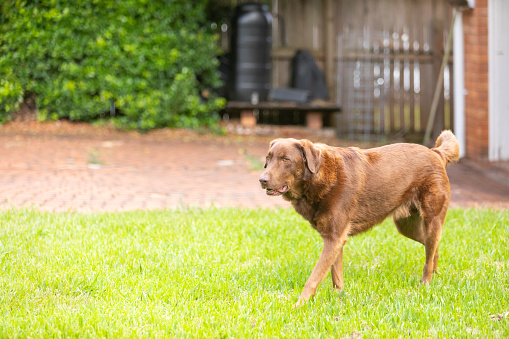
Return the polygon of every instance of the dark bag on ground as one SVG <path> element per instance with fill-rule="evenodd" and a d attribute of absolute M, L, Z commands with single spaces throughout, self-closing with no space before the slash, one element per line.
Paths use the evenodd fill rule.
<path fill-rule="evenodd" d="M 310 99 L 316 99 L 329 100 L 329 94 L 322 71 L 318 67 L 309 51 L 305 50 L 298 50 L 292 59 L 292 87 L 304 90 L 308 90 L 310 93 Z"/>

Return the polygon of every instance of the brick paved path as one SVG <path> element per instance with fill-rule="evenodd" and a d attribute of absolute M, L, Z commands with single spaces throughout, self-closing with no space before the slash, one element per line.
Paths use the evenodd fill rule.
<path fill-rule="evenodd" d="M 262 160 L 272 137 L 242 137 L 238 136 L 222 137 L 200 136 L 196 133 L 179 131 L 161 131 L 144 135 L 117 132 L 83 125 L 53 124 L 41 127 L 34 125 L 25 126 L 9 125 L 0 127 L 0 208 L 27 206 L 50 211 L 120 211 L 142 209 L 178 208 L 184 206 L 199 206 L 286 207 L 290 205 L 279 197 L 268 197 L 258 184 L 260 169 L 256 162 Z M 468 162 L 450 167 L 452 206 L 485 206 L 501 208 L 509 208 L 509 171 L 506 164 L 500 167 L 484 167 Z"/>

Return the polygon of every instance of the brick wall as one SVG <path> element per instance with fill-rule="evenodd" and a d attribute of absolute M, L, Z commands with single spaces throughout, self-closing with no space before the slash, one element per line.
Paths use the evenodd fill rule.
<path fill-rule="evenodd" d="M 463 11 L 464 39 L 465 63 L 465 87 L 467 91 L 465 98 L 465 118 L 466 156 L 473 159 L 484 160 L 488 159 L 489 145 L 489 129 L 488 76 L 488 0 L 476 0 L 474 9 Z"/>

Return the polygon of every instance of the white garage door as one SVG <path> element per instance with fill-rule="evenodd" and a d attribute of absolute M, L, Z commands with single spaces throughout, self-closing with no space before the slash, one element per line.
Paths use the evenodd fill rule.
<path fill-rule="evenodd" d="M 509 30 L 509 0 L 488 0 L 489 12 L 489 97 L 489 157 L 491 161 L 504 160 L 509 160 L 509 40 L 508 36 Z"/>

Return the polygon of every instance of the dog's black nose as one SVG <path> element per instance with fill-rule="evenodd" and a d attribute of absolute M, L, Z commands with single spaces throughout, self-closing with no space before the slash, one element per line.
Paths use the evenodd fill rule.
<path fill-rule="evenodd" d="M 259 180 L 261 184 L 261 185 L 266 186 L 269 180 L 268 176 L 266 175 L 262 175 L 259 179 Z"/>

